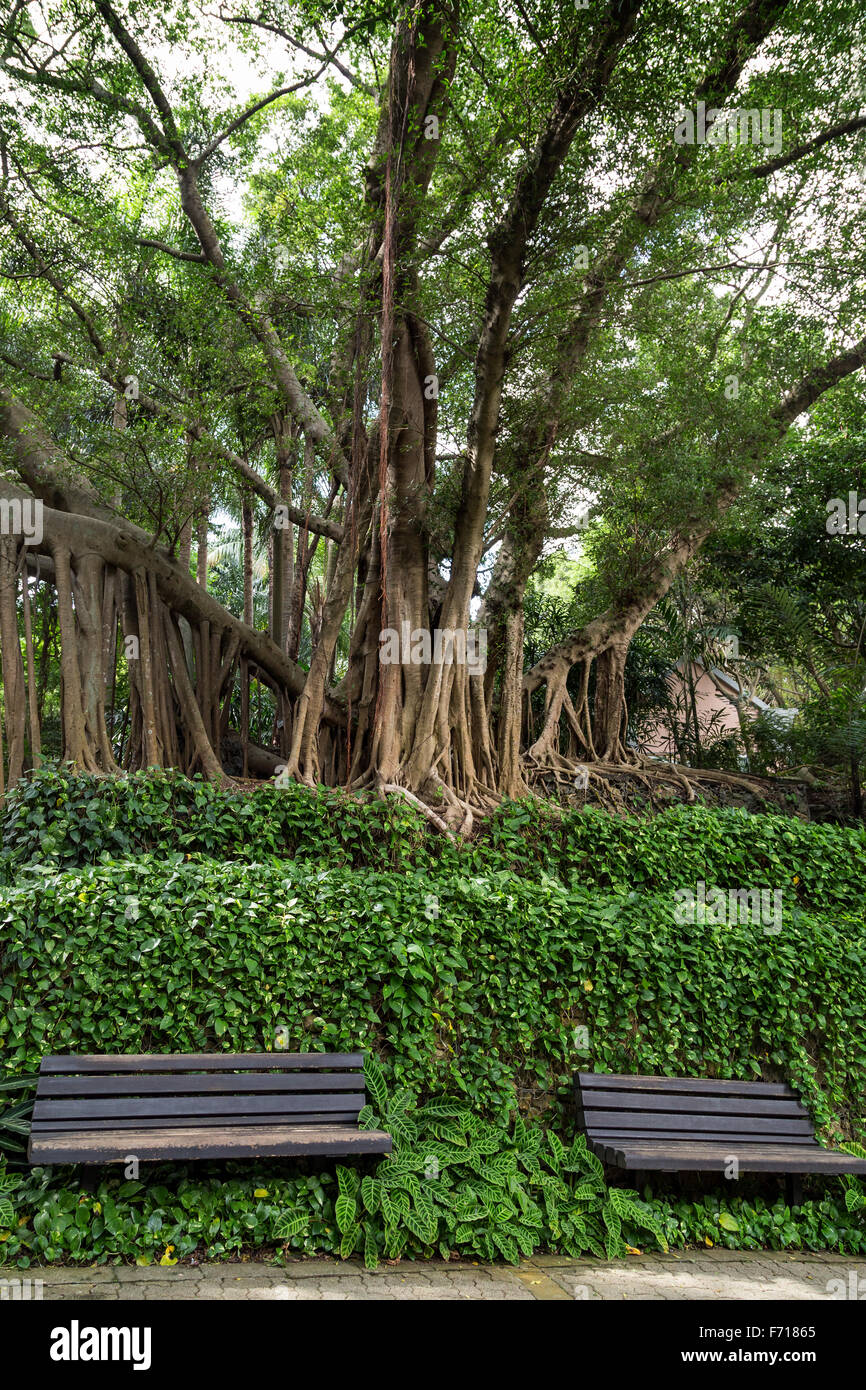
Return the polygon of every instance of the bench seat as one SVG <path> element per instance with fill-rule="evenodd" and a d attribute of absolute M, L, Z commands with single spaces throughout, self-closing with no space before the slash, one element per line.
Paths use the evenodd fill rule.
<path fill-rule="evenodd" d="M 866 1161 L 841 1151 L 828 1150 L 818 1143 L 809 1113 L 787 1083 L 577 1073 L 576 1099 L 579 1124 L 596 1156 L 609 1165 L 625 1170 L 715 1172 L 722 1176 L 736 1157 L 738 1173 L 821 1174 L 866 1174 Z"/>
<path fill-rule="evenodd" d="M 809 1145 L 777 1145 L 738 1141 L 734 1144 L 702 1143 L 679 1141 L 632 1142 L 611 1139 L 606 1141 L 594 1141 L 592 1146 L 595 1153 L 611 1166 L 628 1169 L 672 1171 L 717 1171 L 722 1174 L 729 1163 L 732 1155 L 736 1155 L 740 1172 L 753 1172 L 815 1174 L 866 1173 L 866 1162 L 845 1153 L 825 1149 L 816 1143 Z"/>
<path fill-rule="evenodd" d="M 46 1056 L 40 1067 L 28 1153 L 30 1164 L 127 1162 L 132 1157 L 144 1161 L 310 1156 L 347 1156 L 391 1152 L 392 1140 L 386 1132 L 358 1128 L 358 1115 L 365 1102 L 362 1054 L 210 1054 L 86 1055 Z"/>

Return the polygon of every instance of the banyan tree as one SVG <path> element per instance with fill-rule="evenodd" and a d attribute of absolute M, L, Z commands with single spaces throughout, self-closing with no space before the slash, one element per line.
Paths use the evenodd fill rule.
<path fill-rule="evenodd" d="M 813 405 L 866 363 L 862 73 L 864 14 L 859 2 L 614 0 L 562 7 L 549 1 L 323 5 L 315 0 L 265 0 L 253 6 L 61 0 L 49 7 L 19 0 L 0 23 L 0 632 L 8 778 L 41 757 L 36 680 L 45 642 L 32 617 L 36 590 L 51 591 L 61 675 L 62 757 L 94 774 L 166 766 L 216 779 L 245 774 L 402 793 L 454 827 L 548 773 L 642 763 L 630 741 L 623 672 L 632 637 L 792 429 L 801 431 Z M 523 650 L 525 589 L 547 547 L 581 536 L 599 562 L 598 613 L 530 665 Z M 213 521 L 236 503 L 244 540 L 243 611 L 234 613 L 208 582 Z M 250 739 L 250 684 L 270 692 L 271 738 Z M 252 535 L 265 553 L 267 619 L 254 613 Z M 399 634 L 397 659 L 383 659 L 384 634 Z M 483 631 L 486 661 L 462 659 Z"/>

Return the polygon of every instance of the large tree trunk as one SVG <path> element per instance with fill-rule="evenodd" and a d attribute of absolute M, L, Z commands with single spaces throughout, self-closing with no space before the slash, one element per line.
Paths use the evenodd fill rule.
<path fill-rule="evenodd" d="M 597 758 L 602 761 L 615 762 L 623 761 L 626 756 L 626 730 L 627 717 L 625 704 L 624 673 L 630 638 L 623 636 L 610 643 L 596 660 L 596 680 L 593 719 L 593 742 Z"/>
<path fill-rule="evenodd" d="M 24 768 L 26 715 L 24 673 L 18 626 L 17 608 L 18 560 L 18 539 L 13 536 L 5 535 L 0 538 L 0 646 L 2 650 L 2 669 L 4 690 L 8 764 L 7 786 L 11 787 L 21 776 Z"/>
<path fill-rule="evenodd" d="M 618 56 L 633 27 L 640 0 L 623 0 L 596 32 L 588 46 L 582 34 L 573 69 L 561 85 L 552 111 L 520 176 L 508 210 L 489 238 L 492 254 L 483 325 L 476 356 L 474 401 L 469 419 L 460 503 L 456 520 L 451 570 L 439 620 L 444 630 L 468 630 L 469 606 L 481 556 L 512 313 L 523 284 L 526 252 L 555 179 L 569 151 L 580 123 L 593 110 L 609 79 Z M 449 715 L 454 674 L 453 665 L 433 667 L 424 692 L 406 775 L 412 788 L 443 787 L 436 770 L 451 744 Z M 463 766 L 459 789 L 465 799 L 475 791 L 476 771 L 471 761 Z"/>
<path fill-rule="evenodd" d="M 27 690 L 32 763 L 34 770 L 41 766 L 41 733 L 38 703 L 37 680 L 32 624 L 29 582 L 29 576 L 25 559 L 22 577 L 22 609 L 24 621 L 26 659 L 27 663 Z"/>
<path fill-rule="evenodd" d="M 196 523 L 196 579 L 201 588 L 206 589 L 207 585 L 209 516 L 209 502 L 207 498 L 202 504 Z"/>
<path fill-rule="evenodd" d="M 378 504 L 379 606 L 368 605 L 366 616 L 371 638 L 390 631 L 399 635 L 400 661 L 381 661 L 374 674 L 377 686 L 367 771 L 381 787 L 398 781 L 411 746 L 425 682 L 430 679 L 430 667 L 404 648 L 403 633 L 429 633 L 426 510 L 434 475 L 437 412 L 435 364 L 426 327 L 413 311 L 418 296 L 415 264 L 418 217 L 438 153 L 439 141 L 424 138 L 428 114 L 443 121 L 448 83 L 455 67 L 454 37 L 438 13 L 422 11 L 416 28 L 404 20 L 399 26 L 391 54 L 388 97 L 382 120 L 386 131 L 382 217 L 382 365 L 379 425 Z M 363 644 L 365 660 L 370 660 L 371 639 Z"/>
<path fill-rule="evenodd" d="M 278 477 L 278 494 L 283 508 L 273 532 L 273 588 L 271 637 L 286 652 L 289 627 L 289 606 L 294 580 L 294 527 L 288 512 L 292 497 L 292 470 L 291 439 L 283 417 L 278 414 L 272 422 L 276 449 Z"/>
<path fill-rule="evenodd" d="M 254 622 L 253 603 L 253 512 L 249 494 L 245 492 L 242 501 L 242 541 L 243 563 L 243 621 L 252 628 Z"/>

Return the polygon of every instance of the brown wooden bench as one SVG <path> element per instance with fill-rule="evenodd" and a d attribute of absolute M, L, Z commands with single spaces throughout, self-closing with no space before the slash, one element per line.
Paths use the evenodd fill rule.
<path fill-rule="evenodd" d="M 365 1102 L 362 1053 L 261 1054 L 111 1055 L 45 1056 L 40 1067 L 28 1153 L 30 1164 L 181 1160 L 317 1155 L 347 1156 L 391 1152 L 392 1140 L 386 1132 L 359 1129 L 358 1115 Z"/>
<path fill-rule="evenodd" d="M 579 1073 L 576 1078 L 577 1117 L 593 1152 L 605 1163 L 626 1170 L 675 1172 L 696 1171 L 725 1173 L 734 1157 L 737 1161 L 736 1173 L 780 1173 L 789 1177 L 789 1193 L 794 1201 L 800 1185 L 794 1175 L 866 1174 L 866 1161 L 843 1152 L 827 1150 L 818 1143 L 810 1115 L 787 1083 Z"/>

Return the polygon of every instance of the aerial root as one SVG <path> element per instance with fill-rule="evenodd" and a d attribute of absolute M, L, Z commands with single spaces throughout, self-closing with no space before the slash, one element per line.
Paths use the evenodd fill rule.
<path fill-rule="evenodd" d="M 456 844 L 456 837 L 444 819 L 435 812 L 417 795 L 396 783 L 383 783 L 380 790 L 385 794 L 399 796 L 420 811 L 428 821 L 448 837 L 451 842 Z"/>

